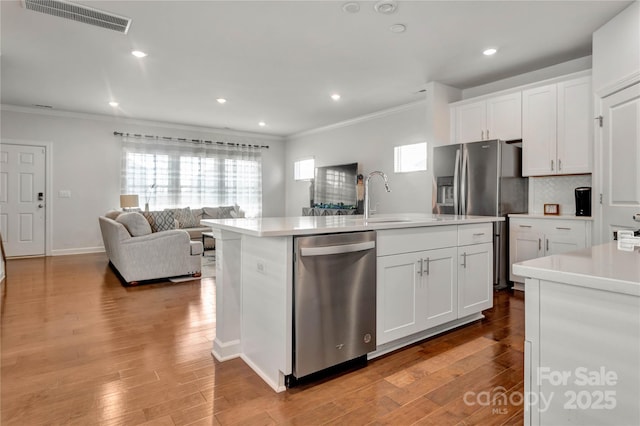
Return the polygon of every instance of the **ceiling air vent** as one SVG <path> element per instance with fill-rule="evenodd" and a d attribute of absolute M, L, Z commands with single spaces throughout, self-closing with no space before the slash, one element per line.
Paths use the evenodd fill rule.
<path fill-rule="evenodd" d="M 76 4 L 63 0 L 22 0 L 23 6 L 27 9 L 84 23 L 112 30 L 126 34 L 131 23 L 131 19 L 98 10 L 87 6 Z"/>

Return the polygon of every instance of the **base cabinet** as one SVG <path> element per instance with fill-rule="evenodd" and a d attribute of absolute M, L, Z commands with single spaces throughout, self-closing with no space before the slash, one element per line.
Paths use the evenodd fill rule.
<path fill-rule="evenodd" d="M 572 251 L 591 246 L 591 221 L 580 220 L 535 218 L 520 218 L 516 217 L 509 220 L 509 246 L 510 280 L 517 284 L 515 289 L 523 289 L 522 284 L 525 278 L 514 274 L 512 268 L 513 264 L 540 257 Z"/>
<path fill-rule="evenodd" d="M 493 246 L 489 243 L 473 245 L 458 248 L 459 254 L 458 295 L 458 314 L 460 318 L 492 307 L 493 296 L 492 291 L 493 271 L 492 266 Z"/>
<path fill-rule="evenodd" d="M 450 246 L 393 254 L 401 248 L 396 245 L 392 252 L 388 247 L 397 241 L 401 231 L 387 231 L 378 233 L 377 284 L 377 344 L 381 345 L 455 320 L 492 307 L 492 276 L 493 252 L 491 240 L 492 224 L 488 224 L 439 227 L 433 230 L 434 236 L 427 232 L 408 236 L 405 247 L 419 247 L 420 243 L 417 239 L 422 238 L 424 248 L 430 248 L 439 241 Z M 461 245 L 457 241 L 473 242 L 475 244 Z M 445 237 L 439 240 L 437 236 Z"/>

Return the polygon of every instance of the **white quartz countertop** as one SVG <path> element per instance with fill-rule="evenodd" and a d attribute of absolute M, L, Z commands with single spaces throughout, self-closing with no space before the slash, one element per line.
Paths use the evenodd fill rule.
<path fill-rule="evenodd" d="M 640 247 L 630 252 L 618 250 L 616 241 L 576 251 L 534 259 L 514 264 L 513 269 L 514 273 L 521 276 L 563 283 L 631 295 L 640 296 Z"/>
<path fill-rule="evenodd" d="M 562 215 L 555 215 L 533 214 L 509 214 L 508 217 L 519 218 L 546 219 L 553 220 L 576 220 L 589 221 L 593 221 L 593 217 L 589 216 Z"/>
<path fill-rule="evenodd" d="M 202 220 L 200 224 L 217 229 L 224 230 L 257 237 L 308 235 L 373 230 L 394 229 L 433 226 L 455 225 L 504 221 L 504 217 L 479 216 L 440 215 L 409 213 L 405 214 L 373 215 L 366 223 L 361 215 L 327 216 L 276 217 L 268 218 L 208 219 Z"/>

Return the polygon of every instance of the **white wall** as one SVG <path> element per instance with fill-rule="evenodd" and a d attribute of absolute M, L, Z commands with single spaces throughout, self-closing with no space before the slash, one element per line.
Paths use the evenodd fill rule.
<path fill-rule="evenodd" d="M 603 96 L 611 93 L 607 89 L 625 81 L 629 82 L 640 78 L 640 2 L 636 1 L 628 7 L 593 34 L 593 84 L 594 92 Z"/>
<path fill-rule="evenodd" d="M 271 147 L 263 151 L 263 216 L 280 216 L 284 214 L 284 141 L 280 138 L 260 135 L 235 133 L 222 130 L 201 128 L 136 120 L 117 119 L 105 116 L 56 112 L 42 112 L 36 109 L 14 107 L 2 105 L 0 138 L 40 142 L 48 141 L 52 143 L 53 161 L 51 174 L 53 191 L 48 196 L 48 212 L 51 216 L 52 234 L 52 255 L 101 251 L 103 246 L 97 218 L 108 210 L 119 207 L 121 159 L 120 138 L 113 135 L 114 131 L 176 137 L 199 138 L 213 138 L 217 135 L 227 135 L 231 138 L 245 137 Z M 58 198 L 59 190 L 71 190 L 72 198 Z"/>
<path fill-rule="evenodd" d="M 425 102 L 421 101 L 398 108 L 360 118 L 353 121 L 293 136 L 287 140 L 285 171 L 286 185 L 286 215 L 291 216 L 301 216 L 301 208 L 309 205 L 309 182 L 296 182 L 293 178 L 294 161 L 306 157 L 314 157 L 316 166 L 320 166 L 358 162 L 359 172 L 365 175 L 373 170 L 382 170 L 388 175 L 392 192 L 386 193 L 381 182 L 373 179 L 370 184 L 372 205 L 379 203 L 379 213 L 406 212 L 427 212 L 430 205 L 430 196 L 427 172 L 420 172 L 397 174 L 393 172 L 394 165 L 393 150 L 394 146 L 422 142 L 427 140 Z"/>
<path fill-rule="evenodd" d="M 370 184 L 372 207 L 377 205 L 378 213 L 431 212 L 432 177 L 430 155 L 434 146 L 445 144 L 449 142 L 449 102 L 460 99 L 460 90 L 433 82 L 426 85 L 425 100 L 362 117 L 354 120 L 291 136 L 287 141 L 285 170 L 286 188 L 286 215 L 291 216 L 300 216 L 302 207 L 309 205 L 309 183 L 293 181 L 293 165 L 296 160 L 307 157 L 314 157 L 317 166 L 357 162 L 363 175 L 375 170 L 382 170 L 388 175 L 392 192 L 387 194 L 377 177 Z M 394 146 L 416 143 L 424 141 L 428 144 L 428 170 L 409 173 L 394 173 Z"/>

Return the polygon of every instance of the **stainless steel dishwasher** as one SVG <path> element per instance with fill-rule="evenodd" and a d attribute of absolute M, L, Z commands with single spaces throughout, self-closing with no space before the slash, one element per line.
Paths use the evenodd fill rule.
<path fill-rule="evenodd" d="M 296 237 L 295 246 L 293 336 L 293 377 L 297 379 L 357 358 L 366 360 L 366 354 L 376 349 L 376 231 Z"/>

